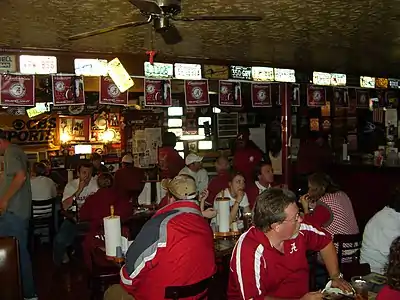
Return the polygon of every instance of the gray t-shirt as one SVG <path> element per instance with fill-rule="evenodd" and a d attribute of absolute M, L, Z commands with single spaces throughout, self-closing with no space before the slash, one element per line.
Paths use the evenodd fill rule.
<path fill-rule="evenodd" d="M 32 197 L 30 180 L 29 175 L 29 166 L 27 157 L 23 150 L 18 146 L 11 143 L 7 148 L 4 154 L 4 173 L 3 180 L 0 184 L 0 198 L 5 194 L 17 172 L 22 170 L 22 171 L 26 172 L 26 179 L 24 183 L 20 189 L 15 193 L 13 197 L 9 200 L 7 210 L 24 219 L 29 219 L 31 215 L 31 205 Z"/>

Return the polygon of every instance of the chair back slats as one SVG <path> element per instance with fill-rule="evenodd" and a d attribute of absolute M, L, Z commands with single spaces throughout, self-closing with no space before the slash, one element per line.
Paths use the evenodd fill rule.
<path fill-rule="evenodd" d="M 53 216 L 55 209 L 55 204 L 56 200 L 54 197 L 53 199 L 45 200 L 42 201 L 32 200 L 32 215 L 33 219 L 48 218 L 53 217 Z"/>
<path fill-rule="evenodd" d="M 343 263 L 359 263 L 360 259 L 360 253 L 362 241 L 362 236 L 359 232 L 359 234 L 343 235 L 335 235 L 333 241 L 337 246 L 338 260 L 340 265 Z"/>
<path fill-rule="evenodd" d="M 19 256 L 18 243 L 16 239 L 11 237 L 0 237 L 0 299 L 15 300 L 22 300 L 22 287 L 20 273 L 20 263 Z"/>

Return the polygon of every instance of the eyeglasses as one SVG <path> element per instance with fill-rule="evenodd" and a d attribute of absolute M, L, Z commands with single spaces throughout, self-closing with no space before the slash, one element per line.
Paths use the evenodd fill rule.
<path fill-rule="evenodd" d="M 298 212 L 294 217 L 294 218 L 290 219 L 286 219 L 282 222 L 287 222 L 294 223 L 298 222 L 301 216 L 300 212 Z"/>

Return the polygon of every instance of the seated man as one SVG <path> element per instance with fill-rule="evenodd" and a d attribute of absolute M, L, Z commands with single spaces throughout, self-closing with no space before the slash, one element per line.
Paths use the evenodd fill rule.
<path fill-rule="evenodd" d="M 209 183 L 207 189 L 209 191 L 209 195 L 206 201 L 209 205 L 213 205 L 215 198 L 217 194 L 229 187 L 229 183 L 231 179 L 231 175 L 229 171 L 229 161 L 225 156 L 221 156 L 219 157 L 218 157 L 215 163 L 215 167 L 217 172 L 217 176 L 214 177 Z"/>
<path fill-rule="evenodd" d="M 305 300 L 322 299 L 322 294 L 318 292 L 309 292 L 309 269 L 306 254 L 306 250 L 320 251 L 332 281 L 332 286 L 349 292 L 351 288 L 347 282 L 343 280 L 338 265 L 336 250 L 328 234 L 310 225 L 303 224 L 296 202 L 294 194 L 284 189 L 271 188 L 258 195 L 254 211 L 254 226 L 241 236 L 234 250 L 230 264 L 231 271 L 229 276 L 228 299 L 233 300 L 237 299 L 250 300 L 300 299 Z"/>
<path fill-rule="evenodd" d="M 125 264 L 121 270 L 121 286 L 113 286 L 105 294 L 104 300 L 136 299 L 145 300 L 160 300 L 164 298 L 166 288 L 172 286 L 184 286 L 197 284 L 206 286 L 207 281 L 216 271 L 213 235 L 209 225 L 202 215 L 198 203 L 195 199 L 196 195 L 196 187 L 194 179 L 186 175 L 179 175 L 167 183 L 169 193 L 174 202 L 157 212 L 144 226 L 133 243 L 127 251 Z M 206 290 L 199 295 L 188 299 L 199 299 L 206 294 Z"/>
<path fill-rule="evenodd" d="M 257 181 L 251 182 L 246 182 L 246 191 L 249 201 L 251 209 L 255 204 L 257 196 L 267 189 L 272 187 L 274 182 L 274 175 L 272 166 L 270 162 L 261 161 L 255 168 L 255 180 Z"/>
<path fill-rule="evenodd" d="M 81 206 L 84 204 L 87 197 L 98 191 L 97 177 L 92 177 L 93 167 L 91 163 L 81 163 L 78 168 L 78 178 L 71 181 L 65 187 L 62 200 L 62 205 L 64 210 L 68 210 L 72 205 L 75 199 L 78 206 L 78 213 Z M 66 218 L 62 224 L 54 240 L 53 251 L 53 259 L 56 265 L 60 265 L 62 263 L 67 263 L 69 259 L 66 252 L 67 248 L 72 244 L 78 232 L 78 225 L 73 221 Z"/>
<path fill-rule="evenodd" d="M 84 204 L 79 211 L 79 217 L 80 221 L 89 223 L 89 231 L 85 236 L 83 244 L 83 249 L 84 259 L 87 266 L 90 269 L 92 265 L 91 256 L 91 252 L 95 247 L 104 246 L 104 241 L 95 237 L 104 234 L 103 223 L 103 218 L 110 215 L 110 207 L 114 206 L 115 215 L 120 216 L 122 222 L 128 219 L 132 216 L 133 208 L 128 191 L 124 189 L 125 187 L 119 185 L 118 181 L 113 181 L 113 176 L 109 173 L 101 173 L 97 179 L 99 190 L 95 193 L 87 198 Z"/>

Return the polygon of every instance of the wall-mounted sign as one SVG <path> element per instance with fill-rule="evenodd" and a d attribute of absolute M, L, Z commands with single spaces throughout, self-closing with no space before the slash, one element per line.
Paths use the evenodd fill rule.
<path fill-rule="evenodd" d="M 198 80 L 202 79 L 202 72 L 201 65 L 199 64 L 193 64 L 175 63 L 174 65 L 175 77 L 176 79 L 193 80 Z"/>
<path fill-rule="evenodd" d="M 346 84 L 346 74 L 336 73 L 315 72 L 313 72 L 313 83 L 314 85 L 335 86 L 345 86 Z"/>
<path fill-rule="evenodd" d="M 274 81 L 274 69 L 269 67 L 252 67 L 252 79 L 255 81 Z"/>
<path fill-rule="evenodd" d="M 122 93 L 126 91 L 130 88 L 134 86 L 134 83 L 132 79 L 118 58 L 114 58 L 113 60 L 108 63 L 108 73 L 120 91 Z"/>
<path fill-rule="evenodd" d="M 388 79 L 386 78 L 376 78 L 375 83 L 375 87 L 378 88 L 388 88 Z"/>
<path fill-rule="evenodd" d="M 0 81 L 0 101 L 1 105 L 6 106 L 35 106 L 35 75 L 24 75 L 6 74 L 2 74 Z"/>
<path fill-rule="evenodd" d="M 14 55 L 0 55 L 0 72 L 15 72 L 16 70 L 16 56 Z"/>
<path fill-rule="evenodd" d="M 400 88 L 400 81 L 399 79 L 389 78 L 389 87 L 392 88 L 396 89 Z"/>
<path fill-rule="evenodd" d="M 295 71 L 294 69 L 286 69 L 274 68 L 274 73 L 275 81 L 282 82 L 290 82 L 294 83 L 296 82 Z"/>
<path fill-rule="evenodd" d="M 75 74 L 77 75 L 92 76 L 107 76 L 108 70 L 107 64 L 107 60 L 97 59 L 85 59 L 76 58 L 74 61 Z"/>
<path fill-rule="evenodd" d="M 204 65 L 203 68 L 204 68 L 203 73 L 205 78 L 210 79 L 216 79 L 225 80 L 229 78 L 229 68 L 228 66 L 210 65 Z"/>
<path fill-rule="evenodd" d="M 252 67 L 236 66 L 230 66 L 230 75 L 232 79 L 247 80 L 252 80 Z"/>
<path fill-rule="evenodd" d="M 330 73 L 320 72 L 313 72 L 313 84 L 316 85 L 330 85 L 331 83 L 331 75 Z"/>
<path fill-rule="evenodd" d="M 53 141 L 54 137 L 56 133 L 57 123 L 55 117 L 47 118 L 42 118 L 32 119 L 27 116 L 18 116 L 18 117 L 6 115 L 7 116 L 2 116 L 2 123 L 0 126 L 0 132 L 5 132 L 7 138 L 11 140 L 11 142 L 15 144 L 19 144 L 23 146 L 35 146 L 33 145 L 48 147 L 49 142 Z"/>
<path fill-rule="evenodd" d="M 365 88 L 375 88 L 375 77 L 361 76 L 360 77 L 360 87 Z"/>
<path fill-rule="evenodd" d="M 20 72 L 24 74 L 53 74 L 57 73 L 57 58 L 54 56 L 38 56 L 24 55 L 19 56 Z"/>
<path fill-rule="evenodd" d="M 145 77 L 164 78 L 172 78 L 173 76 L 173 70 L 174 72 L 173 64 L 161 63 L 156 63 L 150 64 L 150 62 L 145 62 L 144 65 L 144 71 Z"/>
<path fill-rule="evenodd" d="M 333 86 L 345 86 L 347 82 L 347 78 L 346 74 L 338 73 L 331 73 L 331 80 L 330 85 Z"/>

